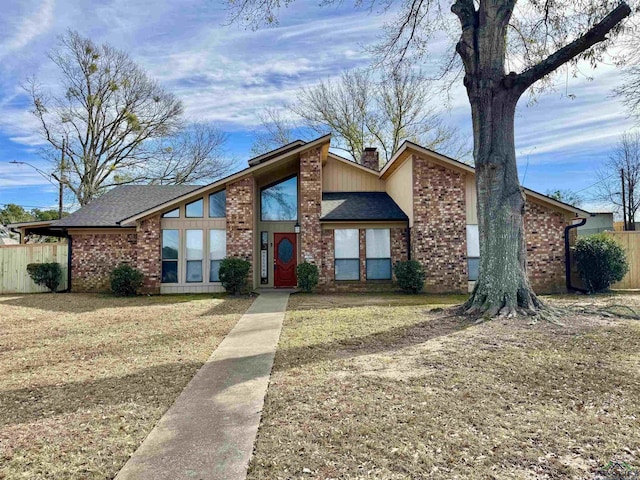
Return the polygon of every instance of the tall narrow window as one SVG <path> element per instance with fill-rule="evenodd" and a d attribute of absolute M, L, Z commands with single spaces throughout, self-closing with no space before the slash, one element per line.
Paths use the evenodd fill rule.
<path fill-rule="evenodd" d="M 226 230 L 210 230 L 209 249 L 209 259 L 210 263 L 209 282 L 219 282 L 219 270 L 221 261 L 226 255 Z"/>
<path fill-rule="evenodd" d="M 203 282 L 203 230 L 186 230 L 186 282 Z"/>
<path fill-rule="evenodd" d="M 360 280 L 359 255 L 359 229 L 334 229 L 335 257 L 335 280 Z"/>
<path fill-rule="evenodd" d="M 390 240 L 390 229 L 366 229 L 366 274 L 367 280 L 391 280 L 391 263 Z"/>
<path fill-rule="evenodd" d="M 185 216 L 188 218 L 203 218 L 203 199 L 199 199 L 186 205 L 185 209 L 186 213 Z"/>
<path fill-rule="evenodd" d="M 226 190 L 223 190 L 209 195 L 209 218 L 224 218 L 226 215 Z"/>
<path fill-rule="evenodd" d="M 162 266 L 161 279 L 162 283 L 178 283 L 178 270 L 179 248 L 179 230 L 162 230 Z"/>
<path fill-rule="evenodd" d="M 479 236 L 478 225 L 466 225 L 467 235 L 467 250 L 468 272 L 468 281 L 476 281 L 478 277 L 480 256 L 479 241 Z"/>
<path fill-rule="evenodd" d="M 297 177 L 292 177 L 288 179 L 262 189 L 261 194 L 261 220 L 266 221 L 293 221 L 297 220 L 297 206 L 298 202 L 297 189 Z"/>

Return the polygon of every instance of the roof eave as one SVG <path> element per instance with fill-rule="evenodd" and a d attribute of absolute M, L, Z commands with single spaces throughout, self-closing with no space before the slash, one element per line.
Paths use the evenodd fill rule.
<path fill-rule="evenodd" d="M 272 165 L 285 158 L 302 153 L 307 150 L 323 144 L 330 140 L 331 134 L 327 134 L 312 141 L 304 144 L 294 150 L 288 151 L 280 155 L 262 163 L 244 169 L 210 184 L 183 195 L 127 218 L 123 219 L 117 223 L 120 226 L 131 226 L 138 220 L 170 207 L 174 204 L 179 203 L 193 197 L 200 195 L 209 190 L 221 186 Z"/>

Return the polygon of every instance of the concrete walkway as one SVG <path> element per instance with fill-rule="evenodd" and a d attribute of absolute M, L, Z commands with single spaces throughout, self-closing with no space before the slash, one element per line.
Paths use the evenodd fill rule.
<path fill-rule="evenodd" d="M 175 480 L 186 479 L 209 480 L 232 480 L 245 478 L 260 420 L 262 408 L 289 295 L 285 292 L 268 292 L 259 296 L 194 377 L 117 476 L 115 480 Z"/>

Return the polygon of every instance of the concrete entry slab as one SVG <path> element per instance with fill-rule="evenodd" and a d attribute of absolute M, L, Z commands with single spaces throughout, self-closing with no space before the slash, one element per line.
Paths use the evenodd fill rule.
<path fill-rule="evenodd" d="M 186 479 L 209 480 L 233 480 L 245 478 L 256 435 L 276 349 L 288 300 L 289 293 L 276 291 L 260 295 L 205 363 L 115 478 L 119 480 L 175 480 Z"/>

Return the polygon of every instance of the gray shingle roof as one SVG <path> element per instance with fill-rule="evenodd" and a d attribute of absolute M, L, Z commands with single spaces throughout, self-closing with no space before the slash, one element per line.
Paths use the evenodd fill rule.
<path fill-rule="evenodd" d="M 385 192 L 331 192 L 322 194 L 321 220 L 326 221 L 407 221 L 408 217 L 389 195 Z"/>
<path fill-rule="evenodd" d="M 113 188 L 101 196 L 95 199 L 69 216 L 54 222 L 51 227 L 119 227 L 118 222 L 132 216 L 183 195 L 201 187 L 192 185 L 126 185 Z"/>

